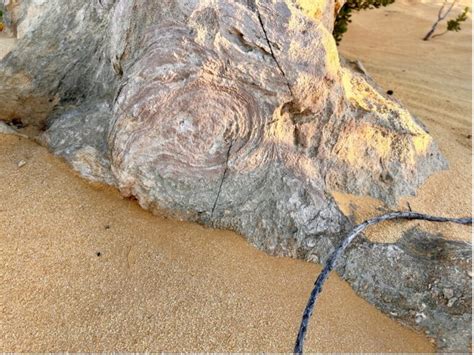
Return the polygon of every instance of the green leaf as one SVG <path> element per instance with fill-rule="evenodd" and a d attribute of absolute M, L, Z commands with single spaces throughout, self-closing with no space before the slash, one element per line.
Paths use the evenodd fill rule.
<path fill-rule="evenodd" d="M 447 30 L 449 31 L 453 31 L 457 32 L 461 30 L 461 23 L 467 20 L 467 15 L 470 9 L 468 8 L 470 7 L 465 7 L 464 11 L 460 14 L 454 19 L 448 21 L 447 24 Z"/>
<path fill-rule="evenodd" d="M 396 0 L 347 0 L 337 15 L 334 27 L 333 34 L 337 44 L 341 41 L 343 35 L 347 30 L 348 23 L 352 22 L 351 21 L 351 12 L 361 10 L 378 8 L 381 6 L 386 6 L 393 3 Z"/>

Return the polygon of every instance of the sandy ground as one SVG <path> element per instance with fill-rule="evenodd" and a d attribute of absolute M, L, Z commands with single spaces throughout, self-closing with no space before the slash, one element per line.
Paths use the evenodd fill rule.
<path fill-rule="evenodd" d="M 51 155 L 43 148 L 24 138 L 0 134 L 0 285 L 0 351 L 132 351 L 158 350 L 173 351 L 290 351 L 309 292 L 320 267 L 303 261 L 271 257 L 255 249 L 235 233 L 208 229 L 195 224 L 177 222 L 154 216 L 140 208 L 136 202 L 122 199 L 114 189 L 89 184 L 73 174 L 67 165 Z M 332 275 L 316 309 L 307 343 L 307 350 L 372 352 L 377 351 L 432 351 L 433 347 L 427 339 L 389 319 L 357 296 L 338 276 Z M 20 161 L 27 162 L 23 167 L 17 167 Z"/>
<path fill-rule="evenodd" d="M 242 238 L 231 232 L 210 230 L 194 224 L 178 222 L 157 217 L 141 209 L 136 202 L 122 199 L 115 190 L 99 185 L 91 185 L 76 176 L 67 165 L 28 139 L 0 134 L 0 303 L 0 351 L 142 351 L 146 350 L 185 351 L 291 351 L 303 309 L 319 266 L 297 260 L 270 257 L 252 247 Z M 469 155 L 470 141 L 462 135 L 469 134 L 470 84 L 465 68 L 470 60 L 467 31 L 425 44 L 416 40 L 425 32 L 427 22 L 421 18 L 432 7 L 423 5 L 416 11 L 402 3 L 380 18 L 373 13 L 357 14 L 342 46 L 344 53 L 362 59 L 368 70 L 384 86 L 390 89 L 427 123 L 451 164 L 451 170 L 434 176 L 422 189 L 419 197 L 409 200 L 414 209 L 451 215 L 470 212 Z M 331 352 L 431 352 L 434 346 L 423 336 L 399 325 L 356 296 L 349 286 L 333 274 L 319 301 L 310 329 L 306 350 Z M 347 205 L 358 219 L 374 211 L 357 206 L 357 198 Z M 463 234 L 464 230 L 440 227 L 444 232 Z M 375 22 L 383 28 L 375 33 L 368 30 Z M 400 225 L 386 225 L 396 232 Z M 383 27 L 402 27 L 406 32 Z M 452 53 L 453 48 L 460 50 L 457 54 Z"/>
<path fill-rule="evenodd" d="M 407 201 L 414 211 L 446 216 L 468 216 L 472 214 L 471 111 L 471 61 L 472 21 L 463 24 L 461 33 L 449 33 L 426 42 L 421 39 L 431 27 L 433 20 L 437 18 L 440 1 L 398 0 L 394 4 L 384 8 L 356 13 L 347 33 L 341 42 L 340 49 L 343 55 L 350 59 L 359 59 L 373 78 L 386 90 L 393 90 L 395 97 L 408 107 L 410 111 L 425 123 L 449 163 L 449 169 L 431 176 L 428 180 L 418 191 L 416 197 L 402 198 L 399 209 L 407 209 Z M 470 241 L 472 229 L 464 226 L 423 222 L 393 222 L 371 229 L 366 233 L 373 241 L 384 242 L 392 242 L 398 239 L 403 231 L 419 224 L 426 230 L 436 233 L 442 233 L 446 238 Z M 381 206 L 380 202 L 363 197 L 345 196 L 338 193 L 337 198 L 346 213 L 353 213 L 358 222 L 381 212 L 376 208 Z M 463 0 L 453 11 L 453 15 L 457 15 L 464 6 L 470 5 L 470 1 Z M 445 23 L 439 25 L 439 33 L 445 30 Z"/>

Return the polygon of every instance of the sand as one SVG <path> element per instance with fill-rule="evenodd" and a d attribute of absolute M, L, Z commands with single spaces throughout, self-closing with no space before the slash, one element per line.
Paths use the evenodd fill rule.
<path fill-rule="evenodd" d="M 303 261 L 268 256 L 252 247 L 241 237 L 231 232 L 207 229 L 198 225 L 159 218 L 141 209 L 135 201 L 121 199 L 115 190 L 99 185 L 91 185 L 75 175 L 67 165 L 51 155 L 43 148 L 24 138 L 0 134 L 0 284 L 0 351 L 192 351 L 290 351 L 309 292 L 320 267 Z M 332 275 L 317 307 L 307 343 L 307 350 L 372 352 L 377 351 L 433 351 L 432 345 L 427 339 L 389 319 L 356 295 L 349 286 L 336 275 Z M 27 163 L 18 168 L 20 160 Z"/>
<path fill-rule="evenodd" d="M 442 1 L 398 0 L 394 4 L 384 8 L 356 13 L 350 26 L 340 45 L 341 53 L 349 59 L 359 59 L 372 77 L 386 90 L 393 90 L 395 97 L 426 125 L 449 163 L 449 170 L 432 175 L 417 192 L 417 196 L 404 198 L 400 202 L 399 209 L 407 209 L 409 204 L 414 211 L 445 216 L 472 216 L 471 109 L 471 62 L 472 20 L 462 24 L 462 31 L 435 38 L 429 41 L 420 40 L 431 27 Z M 419 225 L 425 230 L 435 233 L 442 233 L 445 238 L 471 241 L 472 228 L 450 224 L 415 222 L 390 222 L 368 230 L 367 235 L 371 240 L 379 242 L 394 242 L 402 236 L 403 231 Z M 358 222 L 380 213 L 381 202 L 371 199 L 337 194 L 337 199 L 345 213 L 352 213 Z M 470 1 L 463 0 L 453 11 L 455 15 L 465 6 L 470 6 Z M 446 27 L 443 22 L 439 27 L 439 33 Z"/>
<path fill-rule="evenodd" d="M 0 329 L 0 351 L 7 351 L 291 351 L 303 308 L 320 267 L 303 261 L 269 256 L 255 249 L 241 237 L 232 232 L 207 229 L 195 224 L 179 222 L 154 216 L 140 208 L 135 201 L 122 199 L 114 189 L 88 183 L 75 175 L 67 165 L 28 139 L 0 134 Z M 467 78 L 459 63 L 467 64 L 469 36 L 465 32 L 454 35 L 458 42 L 451 43 L 449 37 L 428 44 L 423 59 L 430 55 L 429 65 L 415 58 L 421 53 L 411 32 L 399 32 L 396 38 L 402 44 L 389 46 L 389 28 L 370 34 L 363 29 L 377 20 L 378 16 L 368 12 L 356 16 L 343 44 L 343 52 L 362 59 L 368 70 L 382 85 L 389 87 L 427 123 L 451 163 L 451 170 L 434 176 L 422 189 L 419 197 L 409 200 L 415 209 L 433 208 L 447 214 L 467 213 L 470 185 L 462 179 L 470 176 L 467 170 L 470 143 L 462 137 L 470 127 L 470 121 L 464 116 L 470 107 Z M 435 348 L 424 336 L 398 324 L 355 295 L 351 288 L 336 275 L 332 275 L 319 301 L 309 332 L 306 350 L 326 352 L 432 352 Z M 405 2 L 389 10 L 411 14 L 403 17 L 396 12 L 380 19 L 379 26 L 391 25 L 393 20 L 407 28 L 413 23 L 423 35 L 426 25 Z M 340 196 L 356 214 L 372 214 L 357 208 L 357 200 Z M 433 195 L 433 187 L 444 183 L 442 191 L 457 194 L 452 196 Z M 443 203 L 439 207 L 431 206 L 427 201 L 435 197 Z M 463 49 L 455 57 L 445 45 Z M 432 7 L 420 4 L 419 17 Z M 456 229 L 442 227 L 444 231 L 454 233 Z M 449 85 L 450 92 L 441 89 L 444 84 Z M 437 114 L 436 104 L 445 109 Z M 402 67 L 410 73 L 399 73 Z M 450 97 L 449 105 L 442 101 Z"/>

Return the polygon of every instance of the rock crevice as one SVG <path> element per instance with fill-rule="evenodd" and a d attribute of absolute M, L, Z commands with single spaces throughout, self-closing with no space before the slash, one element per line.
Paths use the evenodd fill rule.
<path fill-rule="evenodd" d="M 269 39 L 268 36 L 263 20 L 259 10 L 257 6 L 256 8 L 257 16 L 267 43 L 270 50 L 270 53 L 281 74 L 285 79 L 288 87 L 288 89 L 292 97 L 294 97 L 294 95 L 290 84 L 283 69 L 279 63 L 275 55 L 272 44 Z"/>

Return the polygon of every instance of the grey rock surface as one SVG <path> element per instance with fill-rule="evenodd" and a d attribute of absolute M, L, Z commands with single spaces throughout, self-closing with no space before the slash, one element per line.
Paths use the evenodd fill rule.
<path fill-rule="evenodd" d="M 399 241 L 393 244 L 373 243 L 363 240 L 346 253 L 345 261 L 341 268 L 340 272 L 358 293 L 392 317 L 412 327 L 424 329 L 426 334 L 436 339 L 439 351 L 465 352 L 471 347 L 472 321 L 471 310 L 472 306 L 471 279 L 469 275 L 472 265 L 471 244 L 463 242 L 446 240 L 440 235 L 435 235 L 425 232 L 418 228 L 413 228 L 405 233 Z"/>
<path fill-rule="evenodd" d="M 127 0 L 67 1 L 24 0 L 6 5 L 8 21 L 19 39 L 17 47 L 0 62 L 0 118 L 6 121 L 19 118 L 44 130 L 41 139 L 54 153 L 64 157 L 83 177 L 116 186 L 124 196 L 135 196 L 143 208 L 211 226 L 236 230 L 259 248 L 273 254 L 323 261 L 352 225 L 330 195 L 335 191 L 371 196 L 393 204 L 400 196 L 415 193 L 417 187 L 432 173 L 446 167 L 446 163 L 426 129 L 398 103 L 380 93 L 365 76 L 342 65 L 331 33 L 335 12 L 343 1 L 326 0 L 309 7 L 293 0 L 173 0 L 157 1 Z M 360 294 L 385 312 L 398 314 L 405 323 L 429 331 L 445 349 L 461 349 L 466 345 L 467 320 L 471 318 L 466 290 L 472 285 L 470 278 L 448 278 L 451 268 L 457 267 L 454 259 L 434 256 L 429 263 L 424 255 L 415 253 L 418 243 L 376 245 L 363 240 L 349 251 L 347 265 L 341 265 L 339 271 Z M 437 268 L 441 268 L 440 296 L 428 296 L 428 285 Z M 395 276 L 392 263 L 395 254 L 403 260 Z M 447 243 L 454 251 L 451 255 L 463 252 L 464 246 Z M 470 256 L 465 256 L 463 263 L 470 264 Z M 419 312 L 421 302 L 427 306 Z"/>
<path fill-rule="evenodd" d="M 0 122 L 0 134 L 4 134 L 17 135 L 18 133 L 15 129 L 6 124 L 5 122 L 1 121 Z"/>

